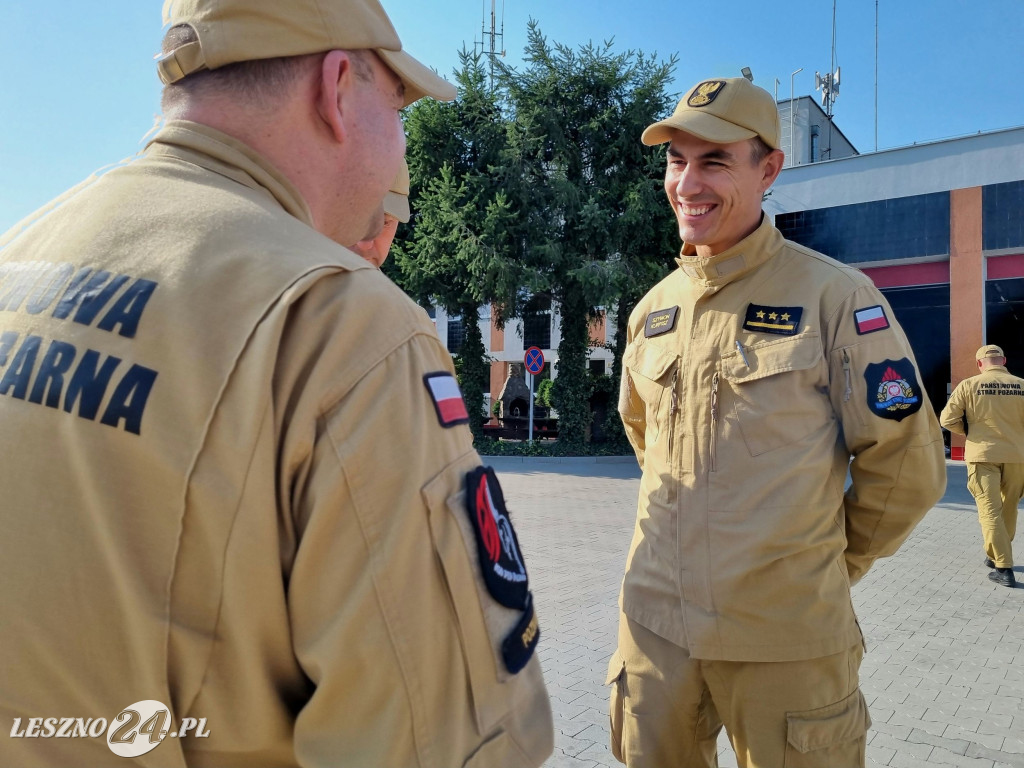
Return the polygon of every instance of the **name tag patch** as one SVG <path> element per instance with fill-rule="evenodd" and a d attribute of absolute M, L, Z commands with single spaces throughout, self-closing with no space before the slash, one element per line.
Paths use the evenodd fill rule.
<path fill-rule="evenodd" d="M 526 609 L 519 621 L 502 644 L 502 654 L 506 667 L 514 675 L 523 669 L 532 655 L 540 639 L 540 633 L 539 626 L 532 600 L 532 595 L 529 595 Z"/>
<path fill-rule="evenodd" d="M 855 310 L 854 315 L 856 326 L 856 330 L 859 335 L 863 335 L 889 328 L 890 324 L 884 310 L 881 305 L 876 305 L 869 307 Z"/>
<path fill-rule="evenodd" d="M 917 412 L 922 406 L 921 390 L 914 367 L 909 359 L 903 358 L 897 361 L 887 359 L 879 363 L 868 364 L 864 374 L 867 385 L 867 403 L 869 411 L 877 417 L 899 421 Z"/>
<path fill-rule="evenodd" d="M 649 314 L 646 321 L 644 333 L 645 337 L 651 337 L 670 332 L 675 328 L 679 307 L 678 306 L 670 308 L 658 310 Z"/>
<path fill-rule="evenodd" d="M 517 537 L 510 521 L 501 489 L 493 468 L 480 466 L 466 475 L 466 498 L 467 512 L 475 535 L 480 565 L 487 590 L 498 603 L 511 609 L 526 610 L 530 601 L 527 574 Z"/>
<path fill-rule="evenodd" d="M 793 335 L 797 333 L 802 315 L 802 307 L 784 307 L 749 304 L 746 312 L 743 329 L 749 331 L 782 335 Z"/>
<path fill-rule="evenodd" d="M 468 413 L 455 377 L 446 371 L 426 374 L 423 379 L 436 411 L 441 427 L 449 428 L 470 422 Z"/>

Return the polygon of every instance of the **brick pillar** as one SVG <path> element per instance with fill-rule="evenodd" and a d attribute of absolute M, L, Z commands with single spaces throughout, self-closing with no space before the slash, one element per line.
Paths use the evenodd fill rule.
<path fill-rule="evenodd" d="M 606 312 L 602 311 L 599 317 L 590 321 L 588 328 L 589 332 L 590 346 L 603 346 L 607 341 L 607 329 Z"/>
<path fill-rule="evenodd" d="M 975 357 L 976 350 L 984 344 L 985 292 L 984 260 L 982 252 L 982 191 L 980 187 L 953 190 L 950 194 L 950 343 L 952 386 L 978 372 Z M 963 460 L 965 440 L 962 436 L 954 434 L 952 438 L 952 459 Z"/>

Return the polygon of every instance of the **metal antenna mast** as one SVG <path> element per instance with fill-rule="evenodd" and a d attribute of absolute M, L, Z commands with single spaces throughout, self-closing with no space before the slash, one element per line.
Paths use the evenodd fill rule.
<path fill-rule="evenodd" d="M 815 90 L 822 90 L 822 105 L 824 106 L 829 125 L 827 145 L 824 153 L 831 160 L 832 120 L 834 103 L 839 94 L 840 76 L 840 68 L 835 64 L 836 54 L 836 8 L 837 0 L 833 0 L 832 38 L 830 71 L 823 76 L 819 72 L 815 72 Z"/>
<path fill-rule="evenodd" d="M 482 22 L 481 39 L 474 42 L 474 51 L 488 57 L 489 66 L 490 85 L 493 89 L 494 79 L 494 64 L 496 57 L 505 57 L 504 42 L 504 0 L 502 0 L 500 31 L 498 26 L 496 10 L 496 0 L 491 0 L 490 23 L 490 31 L 486 27 L 486 0 L 482 6 Z M 498 50 L 500 41 L 500 50 Z"/>

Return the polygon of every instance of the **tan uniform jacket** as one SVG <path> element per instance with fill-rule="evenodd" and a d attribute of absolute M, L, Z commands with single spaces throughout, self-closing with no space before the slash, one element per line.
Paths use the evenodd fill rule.
<path fill-rule="evenodd" d="M 207 738 L 167 738 L 133 766 L 538 766 L 552 750 L 552 719 L 536 654 L 517 675 L 506 669 L 504 644 L 533 641 L 537 627 L 521 625 L 526 611 L 504 608 L 486 590 L 463 490 L 465 473 L 481 465 L 464 424 L 446 428 L 424 375 L 453 369 L 427 315 L 375 268 L 317 233 L 300 194 L 251 149 L 214 130 L 174 121 L 158 134 L 142 157 L 74 191 L 0 240 L 0 566 L 4 581 L 0 621 L 5 662 L 0 673 L 0 725 L 7 730 L 16 718 L 112 718 L 135 701 L 155 700 L 168 705 L 176 726 L 185 717 L 206 718 Z M 0 739 L 0 766 L 109 765 L 118 761 L 101 738 L 6 738 Z"/>
<path fill-rule="evenodd" d="M 952 432 L 966 436 L 965 460 L 969 462 L 1024 463 L 1024 380 L 1010 374 L 1004 366 L 994 366 L 979 374 L 961 381 L 954 390 L 940 416 L 941 425 Z M 968 428 L 963 427 L 965 418 Z"/>
<path fill-rule="evenodd" d="M 728 251 L 702 261 L 685 245 L 679 268 L 649 292 L 630 316 L 619 409 L 643 470 L 638 515 L 620 600 L 625 614 L 700 658 L 745 661 L 785 661 L 818 657 L 846 650 L 861 639 L 850 597 L 850 585 L 862 577 L 876 558 L 892 554 L 945 489 L 945 462 L 940 430 L 919 380 L 910 348 L 884 299 L 862 273 L 788 241 L 765 219 L 758 230 Z M 854 482 L 843 495 L 848 467 Z"/>

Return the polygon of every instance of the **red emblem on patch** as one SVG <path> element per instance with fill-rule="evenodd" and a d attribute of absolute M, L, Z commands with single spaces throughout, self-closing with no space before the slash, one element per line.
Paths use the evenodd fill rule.
<path fill-rule="evenodd" d="M 471 521 L 478 547 L 478 554 L 483 578 L 489 592 L 498 603 L 510 608 L 525 609 L 529 600 L 528 577 L 517 537 L 510 521 L 501 489 L 493 469 L 481 466 L 466 475 L 466 498 L 467 512 Z"/>

